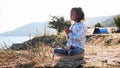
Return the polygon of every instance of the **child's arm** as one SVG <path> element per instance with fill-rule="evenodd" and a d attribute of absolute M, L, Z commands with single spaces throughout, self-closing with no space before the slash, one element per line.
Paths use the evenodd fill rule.
<path fill-rule="evenodd" d="M 86 33 L 86 29 L 84 25 L 78 26 L 79 25 L 75 26 L 74 32 L 72 32 L 68 34 L 69 38 L 77 41 L 77 40 L 81 40 L 85 37 Z"/>

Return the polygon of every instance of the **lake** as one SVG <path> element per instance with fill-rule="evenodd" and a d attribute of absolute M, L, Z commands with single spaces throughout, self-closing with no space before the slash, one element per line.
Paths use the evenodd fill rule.
<path fill-rule="evenodd" d="M 26 36 L 21 37 L 23 36 L 18 37 L 20 36 L 0 36 L 0 48 L 4 47 L 5 45 L 9 47 L 11 45 L 14 43 L 21 43 L 30 39 L 30 37 Z"/>

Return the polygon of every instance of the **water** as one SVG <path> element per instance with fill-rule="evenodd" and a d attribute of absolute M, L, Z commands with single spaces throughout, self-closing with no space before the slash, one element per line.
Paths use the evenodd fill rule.
<path fill-rule="evenodd" d="M 4 47 L 6 45 L 8 47 L 14 43 L 21 43 L 30 39 L 28 36 L 20 37 L 22 36 L 18 37 L 20 36 L 0 36 L 0 48 Z"/>

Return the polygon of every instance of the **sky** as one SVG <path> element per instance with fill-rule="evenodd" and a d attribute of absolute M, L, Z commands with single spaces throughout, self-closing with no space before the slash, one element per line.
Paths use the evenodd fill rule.
<path fill-rule="evenodd" d="M 50 21 L 51 18 L 50 15 L 55 16 L 63 16 L 64 18 L 69 20 L 70 19 L 69 17 L 71 8 L 76 7 L 82 7 L 83 10 L 85 14 L 86 19 L 88 17 L 93 17 L 106 16 L 120 14 L 120 0 L 0 0 L 0 33 L 2 33 L 7 31 L 11 31 L 17 28 L 30 23 L 33 22 L 46 22 Z"/>

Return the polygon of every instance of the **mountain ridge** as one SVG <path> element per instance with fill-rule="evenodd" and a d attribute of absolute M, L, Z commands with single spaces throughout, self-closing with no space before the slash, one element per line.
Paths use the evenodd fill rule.
<path fill-rule="evenodd" d="M 46 33 L 50 33 L 51 34 L 55 32 L 56 32 L 56 30 L 51 28 L 49 28 L 47 27 L 48 23 L 46 22 L 42 23 L 38 22 L 33 22 L 28 24 L 27 24 L 23 26 L 17 28 L 11 31 L 5 32 L 0 34 L 0 36 L 27 36 L 31 35 L 32 36 L 39 35 L 43 35 L 44 33 L 45 27 L 46 25 Z"/>
<path fill-rule="evenodd" d="M 51 28 L 48 28 L 47 25 L 48 27 L 48 22 L 32 22 L 30 23 L 25 25 L 17 28 L 11 31 L 5 32 L 0 34 L 0 36 L 26 36 L 33 35 L 31 36 L 39 35 L 43 35 L 46 30 L 46 34 L 52 34 L 56 33 L 56 30 Z M 95 27 L 93 26 L 97 23 L 101 23 L 103 26 L 108 27 L 114 27 L 115 26 L 114 23 L 114 19 L 113 18 L 118 15 L 110 15 L 112 16 L 106 16 L 96 17 L 86 18 L 86 21 L 88 22 L 84 23 L 88 26 L 86 27 Z M 120 15 L 119 13 L 118 16 L 119 15 Z M 45 27 L 46 26 L 46 29 Z"/>

